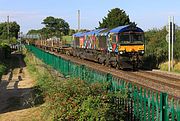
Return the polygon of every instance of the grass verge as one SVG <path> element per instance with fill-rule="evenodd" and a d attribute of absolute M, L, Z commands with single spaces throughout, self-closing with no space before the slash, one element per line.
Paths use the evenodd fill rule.
<path fill-rule="evenodd" d="M 174 70 L 172 72 L 180 73 L 180 62 L 175 62 L 174 66 Z M 161 69 L 159 70 L 168 71 L 168 62 L 167 62 L 160 64 L 159 68 Z"/>

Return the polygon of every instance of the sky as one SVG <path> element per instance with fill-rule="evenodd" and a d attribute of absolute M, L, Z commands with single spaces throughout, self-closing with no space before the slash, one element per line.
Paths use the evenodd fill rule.
<path fill-rule="evenodd" d="M 69 23 L 71 29 L 78 29 L 77 15 L 77 11 L 80 10 L 80 27 L 83 29 L 93 29 L 99 25 L 99 21 L 102 21 L 102 18 L 108 14 L 108 11 L 114 8 L 118 8 L 123 9 L 130 18 L 131 21 L 136 22 L 139 27 L 146 31 L 150 29 L 157 28 L 161 28 L 166 25 L 167 25 L 168 21 L 168 16 L 174 16 L 176 24 L 180 26 L 180 0 L 0 0 L 0 22 L 4 22 L 7 21 L 7 16 L 10 16 L 10 21 L 16 21 L 21 27 L 21 31 L 26 34 L 30 29 L 41 29 L 44 25 L 40 23 L 47 17 L 51 16 L 64 19 L 65 21 Z"/>

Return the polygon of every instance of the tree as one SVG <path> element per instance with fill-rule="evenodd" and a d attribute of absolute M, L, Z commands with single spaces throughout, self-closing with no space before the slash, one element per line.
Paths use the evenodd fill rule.
<path fill-rule="evenodd" d="M 48 17 L 47 17 L 43 20 L 42 24 L 43 24 L 46 26 L 41 30 L 46 33 L 43 34 L 50 36 L 49 37 L 55 36 L 59 37 L 63 35 L 67 35 L 69 32 L 69 24 L 64 20 L 60 18 L 55 18 L 51 16 Z"/>
<path fill-rule="evenodd" d="M 150 64 L 151 67 L 155 68 L 159 67 L 159 64 L 163 63 L 167 61 L 168 61 L 168 42 L 166 40 L 166 35 L 169 33 L 166 31 L 166 27 L 165 26 L 161 29 L 152 29 L 145 32 L 146 48 L 144 59 L 144 61 L 146 64 L 145 66 L 149 64 Z M 176 33 L 176 41 L 174 43 L 174 60 L 179 61 L 180 59 L 180 30 L 177 30 Z"/>
<path fill-rule="evenodd" d="M 41 29 L 35 30 L 36 29 L 33 29 L 29 30 L 27 34 L 40 34 L 41 33 Z"/>
<path fill-rule="evenodd" d="M 176 58 L 179 62 L 180 60 L 180 30 L 177 30 L 176 33 L 176 39 L 174 43 L 174 54 L 175 60 Z"/>
<path fill-rule="evenodd" d="M 0 39 L 17 38 L 16 39 L 18 38 L 18 34 L 20 29 L 20 26 L 15 22 L 9 22 L 11 23 L 3 22 L 5 23 L 1 23 L 0 26 Z M 9 27 L 9 36 L 8 33 L 8 25 Z"/>
<path fill-rule="evenodd" d="M 70 29 L 69 34 L 69 36 L 71 36 L 77 32 L 73 29 Z"/>
<path fill-rule="evenodd" d="M 108 11 L 109 13 L 107 15 L 107 17 L 104 17 L 102 20 L 102 24 L 100 21 L 99 24 L 99 28 L 114 28 L 118 26 L 126 25 L 131 23 L 129 17 L 125 12 L 125 11 L 118 8 L 115 8 L 110 11 Z"/>
<path fill-rule="evenodd" d="M 151 68 L 156 68 L 160 65 L 159 64 L 167 60 L 168 54 L 168 43 L 166 42 L 166 38 L 167 32 L 165 28 L 165 27 L 162 29 L 155 29 L 149 30 L 146 32 L 145 33 L 146 46 L 146 50 L 144 58 L 145 62 L 146 60 L 146 65 L 144 66 L 151 66 Z M 148 65 L 149 64 L 151 65 Z"/>
<path fill-rule="evenodd" d="M 11 22 L 10 25 L 10 38 L 16 37 L 15 38 L 17 39 L 18 38 L 18 34 L 20 30 L 20 26 L 15 22 Z"/>

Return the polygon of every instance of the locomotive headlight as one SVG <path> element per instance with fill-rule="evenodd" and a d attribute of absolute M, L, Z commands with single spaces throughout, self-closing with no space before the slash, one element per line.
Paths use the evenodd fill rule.
<path fill-rule="evenodd" d="M 138 52 L 140 53 L 138 54 L 142 54 L 143 55 L 145 53 L 144 50 L 142 50 Z"/>
<path fill-rule="evenodd" d="M 123 51 L 118 52 L 121 54 L 123 54 Z"/>
<path fill-rule="evenodd" d="M 144 51 L 142 49 L 141 53 L 144 54 Z"/>
<path fill-rule="evenodd" d="M 121 54 L 121 55 L 125 53 L 125 51 L 120 51 L 119 54 Z"/>

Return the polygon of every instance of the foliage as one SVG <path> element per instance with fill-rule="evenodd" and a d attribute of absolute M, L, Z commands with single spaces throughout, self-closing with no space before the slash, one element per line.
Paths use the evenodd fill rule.
<path fill-rule="evenodd" d="M 14 36 L 13 38 L 0 40 L 0 44 L 1 46 L 6 45 L 13 44 L 17 44 L 18 42 L 18 41 Z"/>
<path fill-rule="evenodd" d="M 164 28 L 160 30 L 156 29 L 148 30 L 150 31 L 145 32 L 146 49 L 146 53 L 144 57 L 144 61 L 146 65 L 144 66 L 150 66 L 152 68 L 157 68 L 161 62 L 164 62 L 167 58 L 167 51 L 168 47 L 167 49 L 168 43 L 167 45 L 166 38 L 167 32 L 165 28 L 164 26 Z M 148 64 L 150 65 L 147 65 Z"/>
<path fill-rule="evenodd" d="M 41 29 L 37 30 L 33 29 L 31 30 L 29 30 L 27 34 L 29 35 L 32 34 L 40 34 L 41 33 Z"/>
<path fill-rule="evenodd" d="M 0 60 L 0 79 L 1 81 L 1 77 L 4 73 L 7 67 L 7 64 L 3 62 L 7 60 L 1 59 Z M 6 49 L 9 47 L 6 45 L 2 45 L 1 43 L 0 47 L 0 51 L 4 51 L 0 54 L 3 54 L 4 52 L 4 58 L 8 55 L 6 55 Z M 3 56 L 3 55 L 0 55 L 1 56 Z"/>
<path fill-rule="evenodd" d="M 168 62 L 163 62 L 165 63 L 161 63 L 159 66 L 160 69 L 164 71 L 168 71 Z"/>
<path fill-rule="evenodd" d="M 62 39 L 63 43 L 67 44 L 71 44 L 72 40 L 72 36 L 62 36 Z"/>
<path fill-rule="evenodd" d="M 18 36 L 18 33 L 20 29 L 20 26 L 15 22 L 8 22 L 10 23 L 5 22 L 4 23 L 0 23 L 0 39 L 4 40 L 2 39 L 16 38 L 17 40 Z M 8 33 L 8 25 L 9 27 L 9 36 Z"/>
<path fill-rule="evenodd" d="M 156 29 L 148 30 L 146 33 L 145 31 L 146 48 L 146 53 L 144 57 L 144 66 L 152 68 L 156 68 L 161 67 L 163 66 L 159 66 L 159 64 L 167 61 L 168 57 L 168 42 L 166 40 L 166 36 L 168 33 L 165 27 L 161 28 L 163 29 Z M 179 61 L 180 59 L 180 47 L 179 49 L 180 43 L 180 31 L 177 31 L 176 34 L 176 40 L 174 46 L 174 56 L 175 60 Z"/>
<path fill-rule="evenodd" d="M 48 104 L 47 112 L 48 114 L 52 114 L 55 120 L 81 120 L 79 121 L 88 120 L 105 120 L 109 117 L 111 117 L 111 120 L 115 120 L 112 118 L 116 118 L 114 116 L 118 115 L 119 112 L 108 113 L 108 112 L 112 112 L 112 106 L 110 101 L 113 97 L 108 97 L 108 95 L 107 91 L 102 88 L 103 85 L 98 83 L 91 84 L 87 83 L 84 81 L 76 79 L 69 79 L 71 80 L 67 80 L 58 82 L 54 80 L 51 82 L 49 81 L 46 85 L 42 82 L 41 82 L 44 92 L 46 89 L 46 101 Z M 123 118 L 124 114 L 122 107 L 121 110 L 121 116 L 117 116 L 120 118 L 118 119 Z M 45 81 L 44 79 L 40 81 Z"/>
<path fill-rule="evenodd" d="M 174 69 L 173 71 L 176 72 L 180 73 L 180 62 L 179 62 L 175 64 Z"/>
<path fill-rule="evenodd" d="M 81 121 L 88 120 L 117 120 L 124 119 L 125 114 L 124 109 L 124 108 L 120 106 L 116 106 L 120 103 L 114 103 L 113 100 L 119 99 L 120 97 L 122 98 L 126 98 L 122 96 L 126 95 L 126 93 L 121 95 L 121 92 L 117 93 L 111 93 L 107 91 L 109 84 L 107 83 L 101 84 L 103 83 L 91 83 L 91 84 L 81 80 L 77 79 L 68 79 L 62 78 L 59 80 L 48 71 L 49 69 L 41 62 L 36 59 L 31 59 L 35 57 L 33 57 L 28 55 L 26 57 L 26 61 L 31 68 L 28 69 L 32 70 L 30 72 L 36 75 L 38 81 L 37 84 L 43 92 L 45 99 L 45 108 L 44 119 L 47 120 L 77 120 Z M 119 107 L 118 110 L 114 107 Z"/>
<path fill-rule="evenodd" d="M 129 17 L 125 12 L 125 11 L 118 8 L 116 8 L 112 9 L 110 12 L 109 10 L 106 18 L 105 16 L 102 20 L 102 22 L 99 22 L 99 28 L 114 28 L 118 26 L 126 25 L 131 23 Z"/>
<path fill-rule="evenodd" d="M 73 34 L 75 30 L 70 30 L 69 28 L 69 24 L 64 20 L 60 18 L 55 18 L 51 16 L 48 17 L 47 17 L 43 20 L 42 24 L 43 24 L 46 26 L 40 29 L 36 30 L 35 29 L 29 30 L 27 34 L 39 34 L 41 35 L 43 39 L 51 38 L 51 37 L 55 36 L 59 38 L 62 38 L 60 37 L 65 35 L 72 34 Z"/>
<path fill-rule="evenodd" d="M 6 66 L 5 65 L 0 63 L 0 80 L 1 78 L 1 77 L 4 73 L 6 69 Z"/>
<path fill-rule="evenodd" d="M 180 30 L 176 31 L 176 39 L 174 45 L 174 56 L 176 60 L 180 61 Z"/>
<path fill-rule="evenodd" d="M 59 37 L 61 35 L 67 35 L 69 31 L 69 24 L 64 20 L 60 18 L 55 18 L 51 16 L 48 17 L 47 17 L 43 20 L 42 24 L 43 24 L 46 26 L 43 28 L 53 36 L 55 36 Z"/>
<path fill-rule="evenodd" d="M 170 71 L 180 73 L 180 62 L 174 62 L 174 69 Z M 167 62 L 161 63 L 159 66 L 160 70 L 167 71 L 168 71 L 168 60 Z"/>
<path fill-rule="evenodd" d="M 76 33 L 76 30 L 72 29 L 70 29 L 69 32 L 69 34 L 67 35 L 71 36 Z"/>
<path fill-rule="evenodd" d="M 10 44 L 13 44 L 17 43 L 18 34 L 20 29 L 20 26 L 15 22 L 8 22 L 10 23 L 5 22 L 4 23 L 0 23 L 0 45 L 2 46 Z M 7 29 L 8 27 L 9 25 L 9 36 L 8 33 L 8 29 Z"/>
<path fill-rule="evenodd" d="M 14 37 L 9 40 L 9 44 L 16 44 L 18 42 L 16 38 Z"/>
<path fill-rule="evenodd" d="M 6 58 L 10 57 L 11 53 L 11 49 L 9 45 L 6 43 L 0 43 L 0 47 L 2 52 L 2 54 L 5 54 L 0 56 L 3 56 L 5 58 Z"/>
<path fill-rule="evenodd" d="M 42 39 L 45 39 L 49 37 L 48 33 L 45 31 L 44 32 L 44 28 L 42 29 L 36 29 L 38 30 L 32 29 L 27 32 L 27 35 L 41 35 Z"/>

